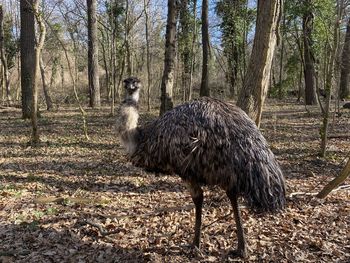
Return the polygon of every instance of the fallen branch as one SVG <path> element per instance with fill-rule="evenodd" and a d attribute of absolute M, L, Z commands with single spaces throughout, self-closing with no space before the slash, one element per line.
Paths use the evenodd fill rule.
<path fill-rule="evenodd" d="M 313 196 L 318 194 L 314 192 L 295 192 L 290 194 L 289 195 L 288 197 L 290 198 L 294 196 L 300 195 Z"/>
<path fill-rule="evenodd" d="M 328 138 L 331 139 L 336 139 L 341 138 L 343 139 L 350 138 L 350 136 L 347 132 L 347 134 L 337 134 L 329 135 Z"/>
<path fill-rule="evenodd" d="M 202 230 L 218 222 L 219 221 L 220 221 L 226 218 L 231 215 L 232 215 L 232 212 L 229 213 L 221 217 L 206 225 L 202 227 Z"/>
<path fill-rule="evenodd" d="M 334 189 L 339 185 L 345 181 L 346 179 L 350 174 L 350 158 L 349 158 L 345 166 L 339 175 L 326 185 L 317 195 L 318 198 L 324 198 Z"/>
<path fill-rule="evenodd" d="M 100 224 L 96 223 L 93 222 L 87 219 L 82 222 L 89 225 L 90 225 L 98 229 L 100 233 L 103 237 L 110 235 L 115 234 L 120 232 L 120 230 L 108 231 L 103 228 Z"/>
<path fill-rule="evenodd" d="M 35 204 L 36 203 L 43 204 L 51 203 L 64 204 L 70 203 L 87 204 L 104 204 L 108 203 L 108 200 L 102 199 L 80 198 L 82 197 L 41 197 L 34 199 Z"/>
<path fill-rule="evenodd" d="M 20 251 L 14 250 L 10 250 L 6 251 L 0 251 L 0 256 L 13 257 L 18 255 L 21 256 L 25 256 L 31 253 L 29 250 L 24 250 Z"/>

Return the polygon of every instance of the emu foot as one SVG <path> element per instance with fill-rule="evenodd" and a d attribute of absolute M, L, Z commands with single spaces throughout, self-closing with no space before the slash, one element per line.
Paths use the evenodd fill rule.
<path fill-rule="evenodd" d="M 248 254 L 247 249 L 235 249 L 237 250 L 233 250 L 228 253 L 228 257 L 238 258 L 237 257 L 243 258 L 247 258 Z"/>

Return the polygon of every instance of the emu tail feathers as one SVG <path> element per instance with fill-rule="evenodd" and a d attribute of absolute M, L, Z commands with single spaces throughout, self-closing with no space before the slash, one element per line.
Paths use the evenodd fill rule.
<path fill-rule="evenodd" d="M 285 180 L 279 165 L 271 152 L 267 162 L 253 162 L 248 165 L 247 169 L 238 182 L 238 190 L 247 202 L 249 207 L 256 212 L 271 212 L 278 211 L 284 208 L 286 202 L 285 195 Z"/>

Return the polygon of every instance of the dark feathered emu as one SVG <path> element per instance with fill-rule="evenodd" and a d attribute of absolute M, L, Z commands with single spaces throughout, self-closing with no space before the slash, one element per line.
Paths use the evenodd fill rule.
<path fill-rule="evenodd" d="M 203 196 L 202 185 L 217 185 L 224 189 L 232 204 L 237 229 L 238 247 L 236 254 L 243 257 L 247 256 L 247 248 L 237 199 L 242 196 L 252 210 L 258 212 L 273 212 L 282 209 L 285 204 L 285 188 L 284 177 L 278 164 L 266 141 L 254 123 L 242 110 L 237 107 L 212 98 L 203 98 L 180 105 L 169 111 L 159 118 L 141 127 L 137 126 L 138 118 L 138 102 L 141 85 L 139 79 L 133 77 L 125 80 L 126 98 L 122 103 L 119 109 L 117 124 L 117 131 L 122 142 L 127 150 L 128 155 L 133 164 L 151 170 L 177 174 L 187 183 L 195 206 L 195 232 L 193 244 L 199 248 L 200 243 Z"/>

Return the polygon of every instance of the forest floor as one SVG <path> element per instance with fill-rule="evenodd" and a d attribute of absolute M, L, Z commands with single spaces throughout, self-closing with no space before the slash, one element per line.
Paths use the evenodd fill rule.
<path fill-rule="evenodd" d="M 39 123 L 42 142 L 39 147 L 32 147 L 27 143 L 30 135 L 30 123 L 21 119 L 20 109 L 0 108 L 0 262 L 183 262 L 229 262 L 243 260 L 230 257 L 229 251 L 236 247 L 235 226 L 229 203 L 223 191 L 217 188 L 205 188 L 205 200 L 203 213 L 202 251 L 195 250 L 187 246 L 193 239 L 194 211 L 190 195 L 178 176 L 157 175 L 145 172 L 128 163 L 113 130 L 114 118 L 109 115 L 109 108 L 104 108 L 98 111 L 88 110 L 88 120 L 90 140 L 86 141 L 82 135 L 79 111 L 75 108 L 64 107 L 55 112 L 43 111 Z M 350 111 L 343 110 L 343 114 L 331 121 L 329 146 L 327 158 L 318 158 L 319 144 L 319 130 L 321 119 L 318 108 L 313 107 L 308 114 L 303 106 L 290 101 L 279 102 L 269 101 L 263 118 L 262 131 L 281 165 L 287 180 L 288 207 L 281 213 L 272 215 L 257 215 L 242 207 L 242 214 L 250 255 L 244 262 L 350 262 L 350 178 L 344 183 L 345 187 L 332 193 L 325 199 L 320 200 L 313 197 L 326 183 L 339 174 L 349 153 L 350 145 Z M 156 116 L 152 114 L 143 114 L 140 120 L 145 121 Z"/>

